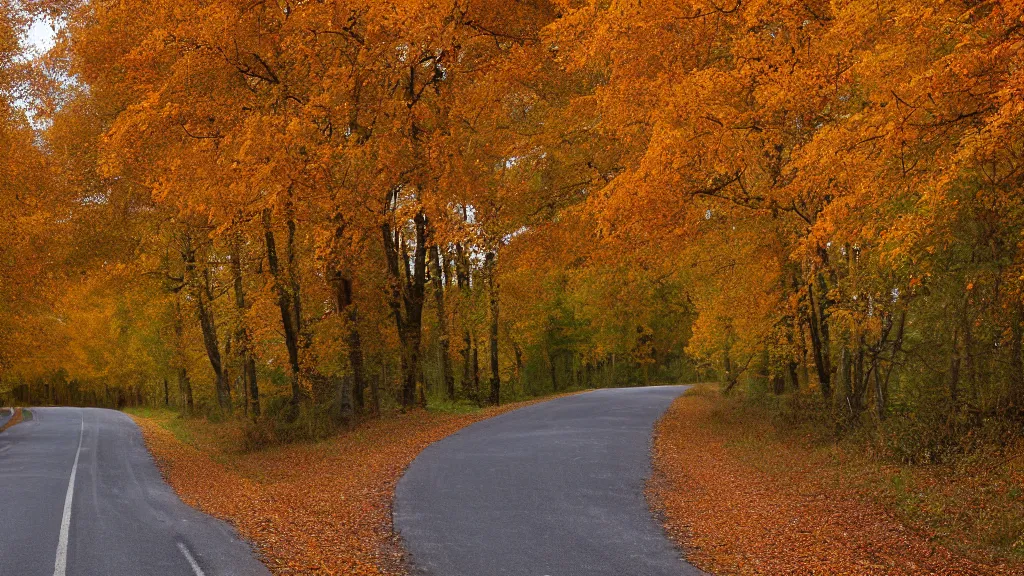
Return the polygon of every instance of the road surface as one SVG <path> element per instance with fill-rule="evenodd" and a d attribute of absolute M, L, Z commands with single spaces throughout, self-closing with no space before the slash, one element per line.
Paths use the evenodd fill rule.
<path fill-rule="evenodd" d="M 397 486 L 393 520 L 409 552 L 414 574 L 440 576 L 695 576 L 703 573 L 686 563 L 650 513 L 643 491 L 650 472 L 650 438 L 654 422 L 686 386 L 598 390 L 525 407 L 473 425 L 425 449 L 411 465 Z"/>
<path fill-rule="evenodd" d="M 33 418 L 0 433 L 0 573 L 26 576 L 269 576 L 269 572 L 229 525 L 185 506 L 162 479 L 143 443 L 140 431 L 127 415 L 112 410 L 66 408 L 32 408 Z"/>

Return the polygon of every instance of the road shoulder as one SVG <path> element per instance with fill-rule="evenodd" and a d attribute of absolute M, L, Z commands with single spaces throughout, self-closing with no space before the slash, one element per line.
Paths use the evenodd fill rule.
<path fill-rule="evenodd" d="M 148 417 L 133 416 L 165 479 L 185 503 L 234 525 L 240 534 L 254 544 L 267 567 L 275 574 L 406 574 L 405 554 L 392 527 L 391 506 L 396 483 L 408 465 L 425 447 L 474 423 L 548 398 L 460 414 L 420 411 L 370 420 L 351 430 L 321 442 L 275 446 L 251 453 L 241 453 L 238 422 L 214 424 L 199 419 L 183 420 L 168 411 Z"/>
<path fill-rule="evenodd" d="M 21 408 L 8 408 L 4 409 L 0 409 L 0 433 L 26 420 L 30 420 L 32 416 L 30 412 Z"/>
<path fill-rule="evenodd" d="M 647 489 L 652 509 L 662 516 L 668 534 L 689 552 L 689 558 L 703 569 L 719 574 L 754 575 L 804 574 L 904 576 L 929 575 L 985 576 L 1023 574 L 1019 568 L 980 564 L 937 544 L 931 536 L 901 524 L 888 510 L 859 491 L 828 458 L 793 443 L 782 443 L 723 425 L 715 394 L 704 392 L 680 397 L 657 424 L 653 446 L 654 475 Z"/>

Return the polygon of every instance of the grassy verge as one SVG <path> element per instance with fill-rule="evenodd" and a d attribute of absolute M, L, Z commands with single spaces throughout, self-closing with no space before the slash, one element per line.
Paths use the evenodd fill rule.
<path fill-rule="evenodd" d="M 168 482 L 186 503 L 233 523 L 242 535 L 253 542 L 264 561 L 274 574 L 405 575 L 404 556 L 392 527 L 390 510 L 394 487 L 405 468 L 425 446 L 478 421 L 536 401 L 530 401 L 489 408 L 442 404 L 429 411 L 420 410 L 370 420 L 349 431 L 316 441 L 272 445 L 260 450 L 246 452 L 243 427 L 237 422 L 212 423 L 202 419 L 183 419 L 173 412 L 162 410 L 131 410 L 131 415 L 140 426 L 148 446 Z"/>
<path fill-rule="evenodd" d="M 656 474 L 650 490 L 652 503 L 663 511 L 669 533 L 691 549 L 693 557 L 705 568 L 720 574 L 870 574 L 887 575 L 947 574 L 953 575 L 1024 574 L 1020 553 L 1024 516 L 1019 459 L 980 454 L 948 466 L 894 465 L 872 455 L 867 438 L 825 439 L 808 426 L 786 422 L 770 409 L 735 398 L 720 398 L 714 386 L 701 386 L 675 403 L 658 425 L 654 449 Z"/>

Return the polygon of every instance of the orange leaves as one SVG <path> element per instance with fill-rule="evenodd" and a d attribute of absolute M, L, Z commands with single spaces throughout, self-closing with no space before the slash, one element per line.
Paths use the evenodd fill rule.
<path fill-rule="evenodd" d="M 395 485 L 406 467 L 424 447 L 476 421 L 523 405 L 515 404 L 463 415 L 417 412 L 369 421 L 351 431 L 318 443 L 281 446 L 250 454 L 239 453 L 240 423 L 212 424 L 197 420 L 180 420 L 166 412 L 151 418 L 134 417 L 165 478 L 185 502 L 233 524 L 244 537 L 254 542 L 265 564 L 277 575 L 405 575 L 403 554 L 391 523 L 391 500 Z M 165 426 L 170 418 L 174 429 L 184 427 L 189 443 L 181 442 Z"/>
<path fill-rule="evenodd" d="M 653 451 L 655 474 L 647 490 L 653 506 L 664 513 L 667 532 L 688 551 L 688 559 L 716 574 L 776 576 L 818 574 L 836 576 L 987 576 L 1021 574 L 1021 569 L 975 563 L 932 541 L 930 535 L 895 520 L 889 510 L 873 502 L 851 482 L 864 480 L 842 467 L 841 455 L 816 453 L 792 439 L 785 443 L 774 439 L 763 419 L 736 424 L 732 410 L 744 410 L 724 404 L 714 391 L 706 390 L 677 400 L 656 427 Z"/>

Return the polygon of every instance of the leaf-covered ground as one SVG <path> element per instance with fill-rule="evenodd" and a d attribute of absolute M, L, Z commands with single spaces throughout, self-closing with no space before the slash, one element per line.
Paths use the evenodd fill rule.
<path fill-rule="evenodd" d="M 871 488 L 864 465 L 846 464 L 798 442 L 785 442 L 757 433 L 758 426 L 733 428 L 723 425 L 719 399 L 709 393 L 688 394 L 676 401 L 656 427 L 653 449 L 655 470 L 648 492 L 652 507 L 662 515 L 669 535 L 688 550 L 688 558 L 698 566 L 718 575 L 796 575 L 903 576 L 920 575 L 977 576 L 1024 574 L 1021 567 L 981 563 L 938 543 L 937 535 L 920 526 L 907 527 Z"/>
<path fill-rule="evenodd" d="M 390 504 L 395 486 L 404 469 L 424 447 L 470 424 L 523 405 L 519 403 L 465 414 L 420 411 L 369 421 L 352 431 L 319 443 L 284 445 L 249 454 L 236 451 L 232 425 L 193 420 L 183 421 L 169 412 L 134 416 L 165 478 L 186 503 L 233 524 L 243 536 L 253 542 L 260 556 L 274 574 L 357 575 L 404 574 L 403 552 L 392 529 Z"/>
<path fill-rule="evenodd" d="M 0 432 L 12 427 L 22 421 L 24 417 L 23 410 L 22 408 L 14 408 L 13 413 L 10 417 L 0 428 Z"/>

